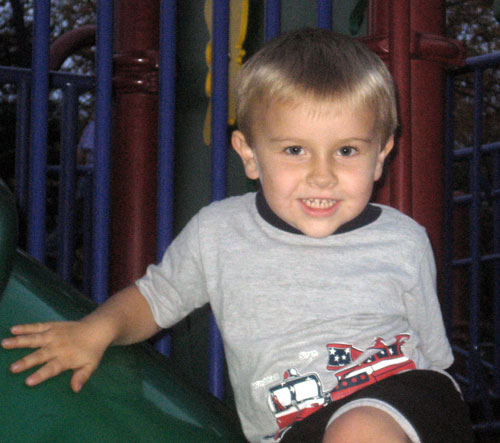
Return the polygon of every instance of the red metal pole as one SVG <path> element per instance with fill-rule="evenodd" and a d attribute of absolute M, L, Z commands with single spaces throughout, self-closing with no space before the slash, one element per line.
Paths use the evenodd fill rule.
<path fill-rule="evenodd" d="M 456 41 L 443 37 L 444 25 L 444 2 L 435 0 L 371 0 L 370 5 L 370 36 L 365 42 L 387 62 L 397 83 L 399 115 L 401 128 L 387 180 L 377 192 L 377 201 L 396 207 L 412 217 L 427 228 L 435 252 L 439 268 L 441 263 L 443 208 L 444 87 L 444 72 L 446 66 L 463 65 L 464 48 Z"/>
<path fill-rule="evenodd" d="M 443 200 L 444 196 L 444 83 L 445 66 L 441 63 L 435 61 L 431 57 L 441 54 L 441 48 L 445 47 L 444 38 L 442 43 L 437 41 L 435 45 L 429 48 L 429 54 L 425 57 L 418 55 L 419 49 L 415 47 L 415 56 L 412 62 L 411 104 L 412 108 L 411 118 L 412 124 L 412 175 L 413 179 L 412 196 L 412 216 L 427 228 L 434 250 L 439 269 L 442 259 Z M 418 37 L 424 34 L 436 36 L 442 36 L 444 32 L 444 2 L 433 0 L 418 0 L 412 2 L 411 18 L 412 28 L 415 45 L 424 39 Z M 426 45 L 419 45 L 425 50 Z"/>
<path fill-rule="evenodd" d="M 63 34 L 52 43 L 50 47 L 50 54 L 49 69 L 55 71 L 59 69 L 63 63 L 69 56 L 82 49 L 95 45 L 96 37 L 96 25 L 85 25 L 78 28 L 73 29 Z"/>
<path fill-rule="evenodd" d="M 397 154 L 393 161 L 390 178 L 391 188 L 391 204 L 406 214 L 412 215 L 412 155 L 411 136 L 412 132 L 411 119 L 411 80 L 410 39 L 411 32 L 410 13 L 410 2 L 405 0 L 390 0 L 388 14 L 390 26 L 388 34 L 389 38 L 390 64 L 393 76 L 397 85 L 399 110 L 400 130 L 397 146 Z"/>
<path fill-rule="evenodd" d="M 157 50 L 159 43 L 159 0 L 115 0 L 116 25 L 114 67 L 114 122 L 112 186 L 110 281 L 111 290 L 115 291 L 124 287 L 142 275 L 147 265 L 155 260 L 156 218 L 156 169 L 158 98 L 158 54 Z"/>
<path fill-rule="evenodd" d="M 383 59 L 388 66 L 390 65 L 389 54 L 390 56 L 388 37 L 389 28 L 388 19 L 388 0 L 370 0 L 369 4 L 368 21 L 368 38 L 364 40 L 367 45 Z M 386 171 L 375 187 L 375 194 L 377 202 L 391 206 L 391 181 Z M 386 162 L 386 169 L 389 169 L 389 162 Z M 391 156 L 390 161 L 395 156 L 395 151 Z"/>

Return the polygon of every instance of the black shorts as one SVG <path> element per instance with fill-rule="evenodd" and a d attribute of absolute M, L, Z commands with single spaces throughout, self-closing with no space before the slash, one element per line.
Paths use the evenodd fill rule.
<path fill-rule="evenodd" d="M 361 406 L 369 406 L 376 407 L 390 414 L 401 425 L 412 441 L 424 443 L 472 443 L 474 439 L 468 409 L 449 377 L 438 372 L 427 370 L 413 370 L 398 374 L 369 386 L 343 399 L 333 402 L 296 424 L 286 432 L 281 441 L 285 443 L 291 443 L 296 442 L 321 443 L 325 429 L 330 421 L 350 409 Z"/>

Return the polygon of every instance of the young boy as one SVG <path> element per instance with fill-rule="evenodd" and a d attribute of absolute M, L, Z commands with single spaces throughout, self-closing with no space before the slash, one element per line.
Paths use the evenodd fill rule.
<path fill-rule="evenodd" d="M 444 371 L 454 361 L 443 325 L 435 287 L 435 269 L 431 248 L 424 229 L 395 209 L 369 203 L 374 183 L 381 176 L 385 160 L 393 147 L 397 117 L 392 79 L 382 61 L 358 41 L 320 29 L 296 31 L 273 40 L 243 66 L 237 88 L 239 130 L 232 134 L 232 145 L 241 158 L 248 178 L 260 180 L 261 191 L 217 202 L 200 211 L 173 242 L 160 265 L 151 265 L 142 280 L 117 294 L 80 322 L 25 325 L 11 328 L 15 336 L 2 341 L 4 348 L 41 348 L 10 366 L 17 373 L 39 364 L 43 366 L 26 380 L 33 386 L 67 369 L 74 369 L 71 386 L 77 393 L 97 367 L 106 348 L 112 344 L 126 344 L 143 340 L 172 325 L 209 301 L 221 331 L 238 410 L 246 436 L 250 441 L 365 442 L 472 442 L 468 413 L 452 379 Z"/>

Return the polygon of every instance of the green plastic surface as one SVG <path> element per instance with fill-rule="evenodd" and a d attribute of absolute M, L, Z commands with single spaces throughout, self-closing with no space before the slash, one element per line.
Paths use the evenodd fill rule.
<path fill-rule="evenodd" d="M 27 387 L 24 382 L 27 374 L 11 374 L 7 368 L 10 364 L 29 352 L 28 350 L 0 350 L 0 442 L 227 442 L 245 442 L 236 414 L 209 394 L 198 392 L 175 377 L 168 369 L 168 361 L 147 344 L 123 347 L 112 347 L 106 353 L 98 369 L 79 394 L 74 394 L 69 385 L 71 375 L 69 371 L 36 387 Z M 93 303 L 42 265 L 19 251 L 12 253 L 11 249 L 15 249 L 16 220 L 11 198 L 7 198 L 5 190 L 0 185 L 0 276 L 7 274 L 8 281 L 0 299 L 0 337 L 9 336 L 8 328 L 14 324 L 54 320 L 77 319 L 95 307 Z"/>
<path fill-rule="evenodd" d="M 9 278 L 12 267 L 13 259 L 15 252 L 15 246 L 17 242 L 18 224 L 15 201 L 12 195 L 4 182 L 0 178 L 0 296 Z"/>

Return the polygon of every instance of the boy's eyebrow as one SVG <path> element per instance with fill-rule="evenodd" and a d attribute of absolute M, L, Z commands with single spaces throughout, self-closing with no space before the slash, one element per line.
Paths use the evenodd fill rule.
<path fill-rule="evenodd" d="M 376 138 L 375 136 L 371 137 L 352 137 L 344 139 L 337 140 L 338 144 L 350 143 L 355 142 L 372 143 Z M 281 137 L 277 136 L 275 137 L 271 137 L 270 140 L 272 142 L 282 142 L 299 143 L 303 143 L 308 141 L 300 138 L 290 137 Z"/>
<path fill-rule="evenodd" d="M 275 137 L 271 137 L 270 140 L 272 142 L 294 142 L 301 141 L 300 139 L 291 137 L 281 137 L 277 136 Z"/>
<path fill-rule="evenodd" d="M 361 142 L 366 143 L 368 144 L 373 142 L 376 138 L 375 136 L 373 137 L 355 137 L 342 140 L 341 141 L 342 143 L 355 142 Z"/>

